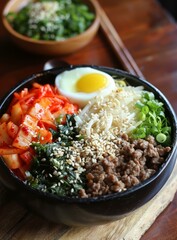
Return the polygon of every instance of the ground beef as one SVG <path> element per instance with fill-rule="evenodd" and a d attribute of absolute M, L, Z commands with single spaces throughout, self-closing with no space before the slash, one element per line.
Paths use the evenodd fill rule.
<path fill-rule="evenodd" d="M 82 197 L 93 197 L 124 191 L 152 176 L 159 168 L 159 166 L 163 163 L 165 158 L 167 154 L 171 149 L 170 147 L 165 147 L 158 145 L 153 136 L 149 136 L 146 140 L 142 139 L 134 140 L 130 139 L 125 133 L 121 137 L 113 140 L 113 144 L 115 145 L 115 150 L 114 155 L 107 151 L 93 163 L 94 162 L 89 162 L 85 165 L 86 171 L 86 188 L 81 190 L 79 194 L 81 198 Z"/>

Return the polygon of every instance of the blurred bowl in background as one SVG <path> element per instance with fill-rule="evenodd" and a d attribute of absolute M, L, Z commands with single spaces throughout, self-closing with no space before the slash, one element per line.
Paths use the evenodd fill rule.
<path fill-rule="evenodd" d="M 97 32 L 97 31 L 99 27 L 99 18 L 97 10 L 95 4 L 93 0 L 83 0 L 82 2 L 88 6 L 91 11 L 95 14 L 95 18 L 91 25 L 82 33 L 73 37 L 67 38 L 63 40 L 36 40 L 32 38 L 23 35 L 19 33 L 15 30 L 13 28 L 9 22 L 6 17 L 9 12 L 16 12 L 23 8 L 25 6 L 31 1 L 29 0 L 23 0 L 25 1 L 17 0 L 10 0 L 5 6 L 3 10 L 2 16 L 2 20 L 4 27 L 14 43 L 21 48 L 32 53 L 46 55 L 64 55 L 72 53 L 82 48 L 88 44 L 93 38 Z"/>

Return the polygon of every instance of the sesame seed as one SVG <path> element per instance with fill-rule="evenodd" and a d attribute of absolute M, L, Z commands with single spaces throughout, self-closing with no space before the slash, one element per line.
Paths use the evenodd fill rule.
<path fill-rule="evenodd" d="M 58 176 L 59 174 L 60 173 L 55 170 L 53 173 L 54 176 Z"/>

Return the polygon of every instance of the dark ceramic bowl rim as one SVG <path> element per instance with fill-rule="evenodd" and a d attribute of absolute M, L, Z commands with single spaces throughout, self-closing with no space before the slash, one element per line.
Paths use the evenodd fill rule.
<path fill-rule="evenodd" d="M 32 188 L 26 184 L 15 175 L 6 165 L 4 161 L 3 161 L 4 170 L 7 171 L 19 187 L 23 187 L 28 191 L 37 195 L 40 197 L 44 197 L 48 200 L 65 202 L 66 203 L 79 203 L 100 202 L 128 196 L 132 193 L 137 191 L 153 181 L 161 174 L 168 165 L 170 161 L 171 156 L 175 153 L 177 146 L 177 122 L 176 115 L 171 105 L 162 92 L 153 85 L 147 81 L 129 73 L 122 70 L 117 69 L 109 67 L 93 65 L 69 65 L 64 67 L 54 68 L 46 71 L 42 71 L 31 75 L 26 78 L 14 86 L 5 96 L 1 101 L 0 106 L 0 114 L 2 114 L 1 110 L 4 104 L 5 104 L 9 97 L 11 97 L 14 92 L 19 90 L 29 83 L 35 80 L 35 78 L 41 77 L 45 75 L 52 74 L 56 75 L 54 72 L 58 70 L 60 74 L 63 70 L 70 70 L 79 67 L 91 67 L 103 71 L 114 74 L 122 75 L 127 78 L 133 78 L 137 80 L 147 87 L 151 88 L 160 98 L 168 109 L 171 115 L 174 130 L 173 135 L 172 151 L 170 152 L 165 161 L 160 167 L 158 171 L 152 176 L 148 179 L 124 191 L 107 195 L 99 196 L 100 197 L 86 198 L 63 197 L 48 193 L 43 192 L 39 190 Z"/>

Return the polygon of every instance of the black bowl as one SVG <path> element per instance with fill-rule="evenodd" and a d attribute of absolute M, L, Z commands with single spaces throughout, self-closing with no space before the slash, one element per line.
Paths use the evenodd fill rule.
<path fill-rule="evenodd" d="M 137 86 L 142 85 L 147 90 L 153 92 L 158 99 L 163 102 L 166 109 L 166 113 L 169 119 L 172 129 L 172 150 L 168 155 L 165 161 L 157 172 L 153 176 L 141 183 L 123 192 L 94 198 L 83 199 L 79 198 L 78 199 L 66 197 L 61 197 L 41 192 L 31 188 L 20 180 L 11 172 L 3 161 L 0 161 L 0 181 L 9 189 L 14 192 L 14 196 L 18 196 L 18 199 L 30 209 L 49 220 L 59 223 L 75 226 L 101 224 L 111 221 L 120 219 L 145 204 L 157 194 L 164 185 L 171 174 L 176 160 L 177 130 L 177 124 L 175 114 L 169 102 L 161 92 L 151 84 L 144 80 L 123 71 L 111 68 L 95 66 L 90 66 L 96 69 L 106 72 L 112 75 L 116 75 L 125 78 L 130 85 Z M 53 84 L 55 79 L 56 75 L 66 70 L 72 69 L 76 67 L 82 67 L 81 66 L 69 66 L 54 69 L 35 74 L 26 79 L 11 90 L 9 94 L 1 101 L 0 108 L 0 115 L 2 115 L 7 109 L 12 99 L 13 93 L 21 90 L 25 87 L 31 88 L 33 82 L 38 82 L 42 84 L 47 83 Z"/>

